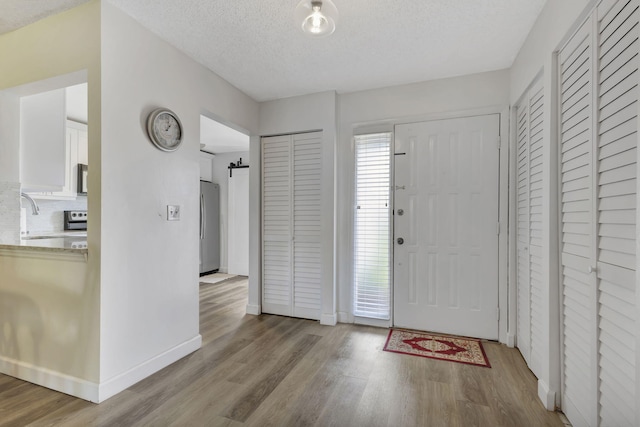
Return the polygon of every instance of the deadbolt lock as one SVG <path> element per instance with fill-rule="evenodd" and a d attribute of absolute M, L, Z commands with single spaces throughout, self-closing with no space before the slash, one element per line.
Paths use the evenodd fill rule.
<path fill-rule="evenodd" d="M 404 210 L 402 209 L 398 209 L 398 211 L 397 211 L 399 216 L 402 216 L 404 214 Z"/>
<path fill-rule="evenodd" d="M 398 237 L 400 238 L 397 238 L 397 242 L 400 246 L 401 245 L 404 243 L 404 239 L 402 237 Z"/>

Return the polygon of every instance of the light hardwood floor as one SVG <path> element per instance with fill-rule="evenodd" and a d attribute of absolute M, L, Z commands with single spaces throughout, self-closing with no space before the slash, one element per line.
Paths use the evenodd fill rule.
<path fill-rule="evenodd" d="M 255 316 L 245 315 L 247 281 L 242 277 L 218 283 L 201 285 L 200 322 L 203 345 L 201 349 L 99 405 L 87 402 L 0 374 L 0 426 L 373 426 L 563 426 L 559 414 L 545 411 L 536 396 L 536 380 L 517 351 L 496 343 L 484 343 L 492 369 L 385 352 L 381 351 L 388 331 L 378 328 L 341 324 L 334 327 L 320 326 L 318 322 L 270 315 Z"/>

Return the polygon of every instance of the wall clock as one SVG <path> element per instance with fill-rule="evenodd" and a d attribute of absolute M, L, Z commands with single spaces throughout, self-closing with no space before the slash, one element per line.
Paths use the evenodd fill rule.
<path fill-rule="evenodd" d="M 181 145 L 183 132 L 181 123 L 177 115 L 168 109 L 160 108 L 150 113 L 147 120 L 147 130 L 149 137 L 155 146 L 160 150 L 168 152 L 174 151 Z"/>

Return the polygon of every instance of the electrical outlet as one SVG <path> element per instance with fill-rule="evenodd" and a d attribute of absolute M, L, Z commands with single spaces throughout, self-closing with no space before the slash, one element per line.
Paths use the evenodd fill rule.
<path fill-rule="evenodd" d="M 180 206 L 178 205 L 167 205 L 167 220 L 170 221 L 176 221 L 180 220 Z"/>

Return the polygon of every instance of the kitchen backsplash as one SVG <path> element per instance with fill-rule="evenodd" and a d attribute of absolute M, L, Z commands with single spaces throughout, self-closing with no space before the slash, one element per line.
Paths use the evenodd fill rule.
<path fill-rule="evenodd" d="M 22 207 L 26 207 L 26 215 L 27 229 L 30 235 L 42 233 L 60 232 L 64 230 L 64 210 L 87 210 L 87 197 L 78 196 L 76 200 L 57 200 L 35 199 L 40 209 L 39 215 L 32 215 L 30 205 L 25 200 Z"/>
<path fill-rule="evenodd" d="M 0 241 L 13 241 L 19 239 L 20 233 L 20 198 L 19 194 L 20 190 L 20 183 L 15 182 L 0 182 Z"/>

